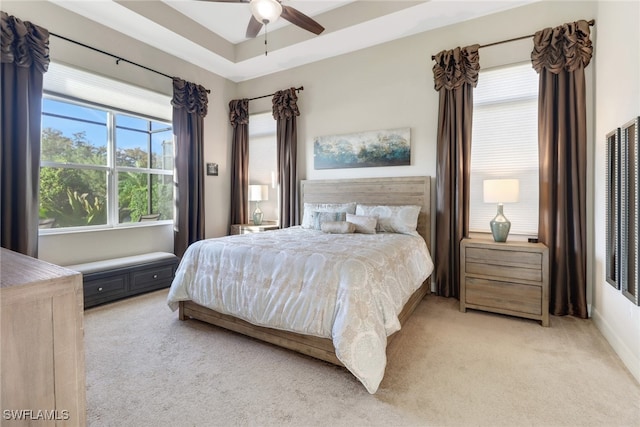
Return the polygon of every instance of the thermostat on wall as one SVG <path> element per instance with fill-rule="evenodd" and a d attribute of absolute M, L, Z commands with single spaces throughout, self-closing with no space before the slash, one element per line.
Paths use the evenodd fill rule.
<path fill-rule="evenodd" d="M 206 172 L 208 176 L 218 176 L 218 164 L 216 163 L 207 163 L 206 166 Z"/>

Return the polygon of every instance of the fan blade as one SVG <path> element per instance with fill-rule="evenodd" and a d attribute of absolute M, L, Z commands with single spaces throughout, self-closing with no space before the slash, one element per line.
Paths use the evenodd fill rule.
<path fill-rule="evenodd" d="M 293 24 L 298 26 L 317 35 L 318 35 L 324 31 L 324 27 L 311 18 L 292 7 L 288 6 L 282 5 L 282 12 L 281 17 L 285 19 Z"/>
<path fill-rule="evenodd" d="M 260 31 L 263 25 L 264 24 L 260 22 L 252 15 L 247 28 L 246 33 L 246 37 L 249 38 L 255 38 Z"/>
<path fill-rule="evenodd" d="M 251 1 L 249 0 L 200 0 L 198 1 L 216 2 L 221 2 L 238 3 L 248 3 Z"/>

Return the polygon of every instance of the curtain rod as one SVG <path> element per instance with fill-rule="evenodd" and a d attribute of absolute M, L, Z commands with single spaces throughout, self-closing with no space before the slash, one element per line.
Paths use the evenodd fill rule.
<path fill-rule="evenodd" d="M 173 77 L 164 73 L 134 62 L 115 55 L 91 46 L 85 44 L 54 33 L 53 32 L 49 32 L 50 35 L 60 38 L 67 41 L 89 49 L 111 57 L 116 59 L 117 66 L 121 60 L 122 61 L 155 73 L 173 80 Z M 212 92 L 208 89 L 206 89 L 207 94 Z"/>
<path fill-rule="evenodd" d="M 510 39 L 505 40 L 491 43 L 484 45 L 480 45 L 479 48 L 483 48 L 501 44 L 510 42 L 517 41 L 533 37 L 536 35 L 534 34 L 530 34 L 532 35 L 528 35 Z M 588 22 L 589 26 L 593 26 L 595 24 L 595 20 L 593 19 L 589 21 Z M 430 59 L 435 60 L 435 55 L 432 55 Z"/>
<path fill-rule="evenodd" d="M 250 101 L 268 97 L 271 97 L 275 95 L 274 93 L 266 95 L 251 98 L 247 99 Z M 296 93 L 297 92 L 304 90 L 304 87 L 302 86 L 295 88 Z"/>

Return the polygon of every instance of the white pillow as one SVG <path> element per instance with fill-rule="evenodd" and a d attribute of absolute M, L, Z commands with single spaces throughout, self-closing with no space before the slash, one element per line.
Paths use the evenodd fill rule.
<path fill-rule="evenodd" d="M 414 205 L 357 205 L 356 211 L 356 215 L 364 215 L 377 217 L 377 224 L 376 231 L 383 232 L 387 232 L 417 235 L 417 221 L 420 210 L 420 206 Z"/>
<path fill-rule="evenodd" d="M 357 215 L 351 214 L 346 214 L 346 221 L 355 224 L 355 232 L 359 233 L 372 234 L 376 234 L 377 218 L 374 216 Z"/>
<path fill-rule="evenodd" d="M 312 216 L 314 211 L 331 212 L 342 212 L 354 214 L 356 207 L 355 201 L 350 203 L 304 203 L 302 224 L 301 224 L 302 228 L 311 229 L 313 228 L 313 220 Z"/>
<path fill-rule="evenodd" d="M 355 229 L 355 225 L 352 223 L 344 221 L 328 221 L 321 224 L 321 230 L 326 233 L 337 234 L 345 234 L 354 233 Z"/>

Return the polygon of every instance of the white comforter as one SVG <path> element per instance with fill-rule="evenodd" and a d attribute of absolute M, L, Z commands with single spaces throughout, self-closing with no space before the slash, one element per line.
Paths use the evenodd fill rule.
<path fill-rule="evenodd" d="M 288 229 L 252 234 L 230 236 L 196 242 L 189 247 L 180 264 L 168 295 L 168 305 L 176 311 L 178 301 L 189 300 L 219 312 L 232 315 L 257 325 L 332 339 L 338 359 L 359 379 L 370 393 L 375 393 L 383 377 L 386 364 L 387 336 L 400 329 L 398 315 L 409 297 L 431 274 L 434 266 L 422 237 L 391 233 L 365 234 L 328 234 L 318 231 L 293 227 Z"/>

